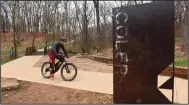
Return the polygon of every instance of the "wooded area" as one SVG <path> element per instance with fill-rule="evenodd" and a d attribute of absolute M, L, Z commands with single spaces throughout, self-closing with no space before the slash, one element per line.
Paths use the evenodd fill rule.
<path fill-rule="evenodd" d="M 31 40 L 31 45 L 34 46 L 35 42 L 35 32 L 43 32 L 45 35 L 45 45 L 48 46 L 48 42 L 49 40 L 47 35 L 52 33 L 54 41 L 62 36 L 66 36 L 69 41 L 74 40 L 74 44 L 73 49 L 77 46 L 74 46 L 78 40 L 81 44 L 80 49 L 85 53 L 89 53 L 91 50 L 98 49 L 99 52 L 110 46 L 112 47 L 112 24 L 111 20 L 112 12 L 112 8 L 117 7 L 128 5 L 134 5 L 146 3 L 143 0 L 139 1 L 102 1 L 95 0 L 91 1 L 1 1 L 1 25 L 3 36 L 3 41 L 6 42 L 6 37 L 5 32 L 13 32 L 13 40 L 15 55 L 16 58 L 17 54 L 17 47 L 20 43 L 20 32 L 28 32 L 32 33 L 33 38 L 28 40 Z M 175 12 L 176 20 L 175 22 L 176 28 L 179 32 L 179 35 L 184 37 L 186 43 L 188 46 L 188 38 L 187 34 L 188 20 L 188 1 L 175 1 Z M 153 2 L 152 0 L 148 2 Z"/>

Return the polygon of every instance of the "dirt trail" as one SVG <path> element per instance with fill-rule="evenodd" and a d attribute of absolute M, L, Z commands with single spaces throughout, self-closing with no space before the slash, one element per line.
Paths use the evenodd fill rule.
<path fill-rule="evenodd" d="M 2 103 L 5 104 L 113 104 L 113 96 L 108 94 L 104 94 L 92 92 L 81 90 L 74 89 L 61 87 L 36 83 L 23 81 L 19 81 L 19 82 L 21 85 L 20 89 L 11 91 L 8 91 L 2 92 L 1 96 L 2 98 Z"/>

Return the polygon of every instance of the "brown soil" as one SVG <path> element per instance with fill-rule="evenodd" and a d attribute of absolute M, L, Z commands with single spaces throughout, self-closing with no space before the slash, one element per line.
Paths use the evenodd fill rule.
<path fill-rule="evenodd" d="M 179 68 L 175 67 L 175 77 L 183 78 L 184 79 L 188 79 L 188 69 Z M 160 75 L 171 76 L 173 71 L 173 69 L 172 68 L 168 68 L 164 70 Z"/>
<path fill-rule="evenodd" d="M 20 38 L 21 39 L 25 39 L 26 37 L 30 39 L 32 38 L 32 33 L 26 32 L 19 32 Z M 8 41 L 13 39 L 13 32 L 7 32 L 5 33 L 6 39 L 7 41 L 8 39 Z M 34 37 L 39 38 L 44 38 L 44 36 L 45 34 L 41 32 L 35 32 L 35 34 L 36 36 Z M 2 34 L 3 34 L 3 33 L 2 32 Z M 49 35 L 50 37 L 50 34 Z M 51 36 L 51 38 L 52 38 L 52 37 Z"/>
<path fill-rule="evenodd" d="M 104 94 L 91 92 L 87 91 L 74 89 L 62 87 L 55 86 L 37 83 L 23 81 L 19 81 L 19 82 L 21 85 L 19 89 L 18 90 L 6 91 L 1 93 L 2 101 L 3 104 L 113 104 L 113 96 L 108 94 Z"/>

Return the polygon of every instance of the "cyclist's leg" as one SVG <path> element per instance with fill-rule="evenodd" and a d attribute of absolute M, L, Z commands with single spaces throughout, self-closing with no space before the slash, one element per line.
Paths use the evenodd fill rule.
<path fill-rule="evenodd" d="M 52 68 L 52 72 L 50 73 L 53 73 L 53 66 L 55 63 L 55 56 L 52 52 L 49 54 L 50 62 L 50 68 Z"/>
<path fill-rule="evenodd" d="M 54 56 L 54 60 L 57 60 L 55 59 L 59 60 L 61 59 L 56 56 Z M 56 70 L 53 72 L 54 75 Z M 59 65 L 54 64 L 57 66 Z"/>
<path fill-rule="evenodd" d="M 52 56 L 50 52 L 49 55 L 50 68 L 52 68 L 52 64 L 53 66 L 52 61 Z"/>
<path fill-rule="evenodd" d="M 53 66 L 55 65 L 55 55 L 52 51 L 50 54 L 50 58 L 51 68 L 52 68 L 50 74 L 51 77 L 54 77 L 54 70 Z"/>

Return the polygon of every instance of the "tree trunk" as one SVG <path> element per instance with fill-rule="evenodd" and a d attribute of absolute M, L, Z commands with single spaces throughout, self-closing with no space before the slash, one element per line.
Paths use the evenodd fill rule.
<path fill-rule="evenodd" d="M 14 52 L 14 58 L 17 58 L 17 48 L 16 35 L 16 30 L 17 32 L 15 23 L 16 15 L 15 17 L 16 13 L 15 9 L 16 7 L 16 0 L 14 3 L 14 7 L 13 11 L 12 15 L 13 13 L 12 18 L 12 22 L 13 34 L 13 38 Z"/>
<path fill-rule="evenodd" d="M 32 47 L 34 47 L 35 41 L 35 32 L 32 32 L 32 37 L 33 35 L 32 40 Z"/>
<path fill-rule="evenodd" d="M 84 1 L 84 9 L 83 7 L 84 11 L 84 21 L 83 19 L 84 23 L 84 32 L 83 30 L 84 34 L 83 32 L 84 36 L 84 39 L 83 37 L 84 43 L 84 51 L 88 53 L 89 53 L 88 49 L 89 51 L 88 46 L 88 32 L 87 28 L 88 30 L 87 16 L 86 11 L 87 13 L 87 1 Z"/>
<path fill-rule="evenodd" d="M 53 28 L 53 41 L 55 42 L 56 37 L 55 28 L 57 28 L 56 21 L 55 23 L 56 19 L 55 21 L 56 16 L 55 18 L 56 13 L 56 9 L 53 17 L 53 21 L 54 25 L 52 26 L 55 26 L 51 28 Z"/>
<path fill-rule="evenodd" d="M 53 26 L 53 41 L 55 42 L 56 33 L 55 32 L 55 28 Z"/>
<path fill-rule="evenodd" d="M 103 45 L 102 36 L 100 29 L 100 22 L 99 9 L 99 1 L 97 0 L 93 0 L 96 11 L 96 15 L 97 27 L 98 41 L 98 46 L 99 52 L 102 52 Z"/>
<path fill-rule="evenodd" d="M 188 31 L 187 33 L 188 25 L 187 24 L 181 23 L 181 34 L 184 38 L 185 44 L 188 45 Z"/>
<path fill-rule="evenodd" d="M 75 14 L 74 25 L 74 33 L 73 31 L 74 36 L 73 34 L 74 40 L 73 39 L 74 42 L 73 43 L 74 51 L 77 52 L 76 49 L 76 42 L 75 44 L 76 40 L 76 36 L 75 31 L 77 27 L 76 25 L 77 23 L 77 18 L 78 14 L 77 10 L 75 10 Z M 77 1 L 76 0 L 75 5 L 77 5 Z"/>
<path fill-rule="evenodd" d="M 185 6 L 186 10 L 184 11 L 182 12 L 184 12 L 184 16 L 182 21 L 180 25 L 181 29 L 180 32 L 181 30 L 181 34 L 184 38 L 185 45 L 187 46 L 189 42 L 188 41 L 188 36 L 189 38 L 188 34 L 188 30 L 187 32 L 188 28 L 188 5 L 185 4 Z M 188 50 L 186 49 L 185 49 L 186 51 Z M 184 1 L 184 3 L 185 3 L 185 2 Z"/>
<path fill-rule="evenodd" d="M 105 52 L 106 50 L 107 45 L 106 47 L 107 44 L 106 35 L 106 31 L 107 29 L 105 25 L 107 24 L 106 21 L 106 10 L 105 12 L 106 7 L 105 0 L 104 3 L 104 7 L 103 11 L 104 9 L 103 13 L 103 17 L 104 23 L 102 30 L 103 28 L 103 39 L 102 37 L 104 44 L 103 44 L 104 46 Z"/>
<path fill-rule="evenodd" d="M 20 24 L 20 14 L 19 1 L 16 1 L 17 5 L 17 10 L 18 18 L 16 26 L 17 24 L 16 28 L 17 38 L 17 44 L 20 44 L 20 26 L 19 28 Z"/>
<path fill-rule="evenodd" d="M 2 23 L 1 27 L 2 31 L 0 32 L 3 32 L 4 39 L 3 37 L 4 41 L 5 43 L 6 41 L 6 37 L 5 33 L 6 29 L 5 31 L 6 25 L 5 27 L 6 23 L 5 25 L 5 19 L 2 19 Z M 2 18 L 3 18 L 3 17 L 2 16 Z"/>
<path fill-rule="evenodd" d="M 62 36 L 65 34 L 63 24 L 64 26 L 64 22 L 63 20 L 61 26 L 62 28 L 61 33 L 62 33 L 61 37 Z"/>
<path fill-rule="evenodd" d="M 67 37 L 68 35 L 68 1 L 64 1 L 65 16 L 66 26 L 66 30 L 65 28 L 66 32 L 65 31 L 66 35 Z"/>
<path fill-rule="evenodd" d="M 57 11 L 57 19 L 56 17 L 57 25 L 57 30 L 56 34 L 57 32 L 56 39 L 57 41 L 60 37 L 60 33 L 61 35 L 60 30 L 60 25 L 58 17 L 59 19 L 59 13 Z"/>
<path fill-rule="evenodd" d="M 1 33 L 2 31 L 2 27 L 0 25 L 0 40 L 2 37 Z M 2 2 L 0 0 L 0 8 L 2 6 Z M 0 62 L 2 62 L 2 56 L 0 59 Z M 0 53 L 1 55 L 1 51 Z"/>

